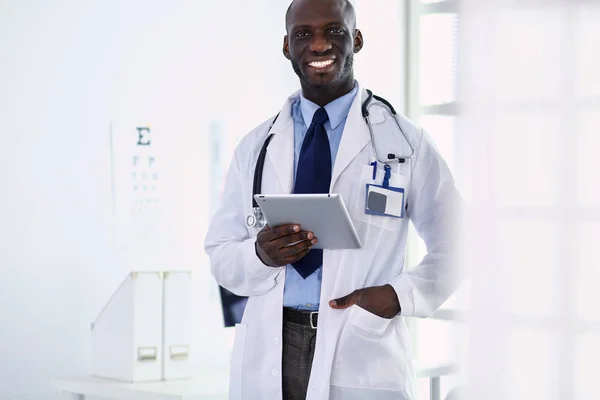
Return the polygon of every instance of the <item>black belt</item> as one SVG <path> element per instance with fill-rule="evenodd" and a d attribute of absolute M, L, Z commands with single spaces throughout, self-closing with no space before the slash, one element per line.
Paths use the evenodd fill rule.
<path fill-rule="evenodd" d="M 317 327 L 318 317 L 318 311 L 311 311 L 299 310 L 291 308 L 283 308 L 283 317 L 284 321 L 290 322 L 298 324 L 305 326 L 309 326 L 314 329 L 318 328 Z"/>

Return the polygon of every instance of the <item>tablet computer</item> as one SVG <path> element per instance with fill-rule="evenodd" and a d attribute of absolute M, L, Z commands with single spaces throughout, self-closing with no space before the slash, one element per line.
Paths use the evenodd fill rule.
<path fill-rule="evenodd" d="M 271 227 L 289 224 L 298 224 L 302 231 L 313 231 L 319 242 L 312 248 L 319 249 L 356 249 L 361 248 L 361 243 L 341 196 L 337 194 L 285 194 L 281 195 L 257 194 L 255 198 L 267 222 Z"/>

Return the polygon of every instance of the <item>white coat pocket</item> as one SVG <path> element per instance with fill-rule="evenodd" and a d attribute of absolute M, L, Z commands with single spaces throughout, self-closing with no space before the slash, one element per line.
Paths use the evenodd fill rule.
<path fill-rule="evenodd" d="M 336 352 L 332 370 L 330 396 L 332 400 L 341 399 L 353 399 L 355 394 L 360 393 L 362 399 L 411 399 L 406 383 L 407 364 L 406 355 L 402 343 L 396 331 L 394 321 L 377 316 L 355 305 L 351 308 L 347 322 L 342 329 Z"/>
<path fill-rule="evenodd" d="M 373 181 L 373 166 L 369 165 L 362 165 L 361 172 L 357 190 L 357 197 L 353 205 L 351 213 L 353 219 L 366 223 L 373 226 L 381 228 L 387 231 L 397 231 L 403 222 L 403 218 L 397 218 L 389 216 L 366 214 L 367 188 L 367 184 L 381 185 L 384 175 L 384 169 L 378 169 L 376 175 L 376 179 Z M 404 176 L 397 173 L 391 173 L 390 186 L 396 187 L 404 189 L 404 198 L 406 197 L 407 189 L 407 181 Z"/>
<path fill-rule="evenodd" d="M 235 337 L 231 359 L 230 375 L 229 398 L 231 400 L 242 400 L 242 378 L 243 358 L 246 340 L 247 326 L 246 324 L 236 324 L 235 331 Z"/>

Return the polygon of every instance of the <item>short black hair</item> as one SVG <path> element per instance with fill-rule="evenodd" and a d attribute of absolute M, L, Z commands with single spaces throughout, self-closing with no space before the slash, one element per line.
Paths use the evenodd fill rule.
<path fill-rule="evenodd" d="M 355 9 L 351 1 L 351 0 L 344 0 L 344 13 L 350 13 L 350 28 L 354 31 L 356 28 L 357 22 Z M 290 14 L 293 9 L 300 0 L 293 0 L 290 4 L 286 12 L 285 19 L 286 31 L 288 31 Z"/>

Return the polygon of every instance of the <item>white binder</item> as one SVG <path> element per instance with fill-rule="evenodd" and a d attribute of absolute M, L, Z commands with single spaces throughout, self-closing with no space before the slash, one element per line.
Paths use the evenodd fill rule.
<path fill-rule="evenodd" d="M 171 272 L 131 272 L 115 292 L 92 325 L 92 375 L 99 377 L 129 382 L 145 382 L 191 378 L 190 346 L 191 340 L 191 273 L 187 271 L 175 271 Z"/>
<path fill-rule="evenodd" d="M 107 303 L 96 320 L 92 325 L 92 375 L 100 377 L 115 379 L 131 382 L 158 381 L 162 379 L 162 289 L 162 274 L 158 272 L 131 272 Z"/>
<path fill-rule="evenodd" d="M 163 380 L 170 380 L 191 378 L 190 346 L 191 342 L 191 306 L 192 302 L 191 283 L 191 273 L 187 271 L 164 272 L 163 289 Z"/>

